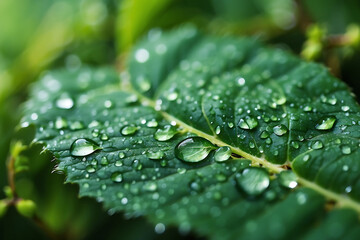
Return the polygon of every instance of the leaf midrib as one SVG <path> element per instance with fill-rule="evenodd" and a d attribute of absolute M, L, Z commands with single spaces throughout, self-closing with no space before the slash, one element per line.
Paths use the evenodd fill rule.
<path fill-rule="evenodd" d="M 263 157 L 257 157 L 245 152 L 239 148 L 230 145 L 218 139 L 216 136 L 210 135 L 197 129 L 196 129 L 177 118 L 163 111 L 156 111 L 159 113 L 169 122 L 174 121 L 186 131 L 195 134 L 208 140 L 214 144 L 218 145 L 219 147 L 224 146 L 229 146 L 232 152 L 244 158 L 252 161 L 256 165 L 260 165 L 265 167 L 269 169 L 275 173 L 279 173 L 285 170 L 289 167 L 292 168 L 291 163 L 287 161 L 287 163 L 283 165 L 275 164 L 269 162 Z M 348 207 L 353 209 L 360 214 L 360 204 L 354 200 L 349 198 L 345 195 L 334 192 L 324 188 L 317 184 L 299 176 L 294 172 L 297 176 L 297 180 L 302 186 L 310 188 L 319 193 L 325 197 L 329 200 L 335 201 L 339 207 Z M 128 90 L 137 95 L 141 104 L 143 105 L 152 107 L 155 111 L 155 101 L 146 97 L 132 88 Z"/>

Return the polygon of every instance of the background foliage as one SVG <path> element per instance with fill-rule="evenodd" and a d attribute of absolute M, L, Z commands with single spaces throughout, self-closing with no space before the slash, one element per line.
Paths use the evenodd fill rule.
<path fill-rule="evenodd" d="M 40 74 L 44 69 L 61 67 L 74 68 L 84 64 L 97 66 L 109 64 L 121 68 L 130 47 L 150 29 L 157 28 L 169 29 L 185 22 L 191 22 L 206 32 L 222 35 L 251 35 L 262 39 L 268 43 L 287 49 L 308 59 L 322 62 L 329 67 L 333 74 L 339 77 L 350 85 L 357 96 L 360 95 L 359 79 L 360 73 L 357 69 L 360 63 L 358 27 L 351 24 L 360 24 L 360 3 L 355 0 L 348 0 L 344 5 L 335 0 L 303 1 L 279 0 L 272 1 L 258 0 L 254 1 L 238 0 L 213 1 L 167 0 L 150 1 L 140 0 L 84 0 L 80 1 L 64 0 L 46 0 L 42 1 L 20 0 L 1 0 L 0 5 L 0 187 L 8 186 L 6 166 L 6 160 L 10 154 L 11 139 L 16 138 L 15 130 L 21 113 L 21 103 L 27 98 L 28 87 Z M 45 161 L 46 156 L 39 157 L 40 148 L 35 146 L 25 152 L 15 178 L 16 188 L 21 197 L 34 200 L 40 220 L 35 222 L 18 214 L 15 208 L 9 208 L 5 216 L 0 219 L 0 233 L 4 239 L 31 238 L 38 239 L 51 237 L 72 239 L 93 238 L 108 238 L 121 235 L 128 239 L 136 239 L 183 238 L 176 229 L 167 230 L 162 236 L 154 233 L 153 226 L 142 219 L 125 220 L 120 214 L 109 216 L 95 201 L 86 198 L 77 199 L 77 187 L 70 185 L 63 185 L 63 175 L 49 174 L 54 167 Z M 0 199 L 6 198 L 6 191 L 0 193 Z M 196 238 L 188 234 L 186 238 Z M 19 225 L 23 231 L 17 231 Z M 16 133 L 28 135 L 31 133 Z"/>

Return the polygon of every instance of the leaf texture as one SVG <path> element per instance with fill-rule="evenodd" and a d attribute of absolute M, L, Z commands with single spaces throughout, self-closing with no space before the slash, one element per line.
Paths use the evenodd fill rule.
<path fill-rule="evenodd" d="M 360 208 L 359 158 L 360 126 L 359 106 L 346 85 L 331 75 L 323 66 L 305 62 L 281 50 L 264 47 L 253 39 L 226 37 L 204 36 L 192 27 L 186 26 L 169 33 L 153 32 L 135 47 L 128 60 L 128 70 L 119 77 L 113 70 L 104 68 L 97 69 L 59 70 L 46 73 L 34 87 L 30 99 L 26 105 L 22 126 L 33 124 L 37 126 L 36 141 L 43 143 L 60 162 L 56 169 L 66 173 L 67 182 L 80 184 L 80 196 L 91 196 L 103 203 L 110 213 L 122 211 L 129 217 L 145 215 L 157 224 L 154 230 L 160 232 L 168 225 L 176 225 L 184 235 L 192 230 L 215 239 L 286 239 L 295 237 L 309 239 L 327 238 L 338 239 L 355 239 L 360 230 L 358 219 Z M 180 160 L 175 150 L 183 140 L 198 136 L 214 145 L 197 163 Z M 227 145 L 232 152 L 231 159 L 217 163 L 215 149 Z M 74 143 L 80 139 L 87 142 L 87 149 L 82 144 L 80 154 L 75 156 L 71 149 L 78 146 Z M 191 158 L 200 154 L 194 146 Z"/>

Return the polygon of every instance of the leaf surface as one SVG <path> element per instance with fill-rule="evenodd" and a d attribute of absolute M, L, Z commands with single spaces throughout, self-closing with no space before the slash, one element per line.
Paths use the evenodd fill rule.
<path fill-rule="evenodd" d="M 110 214 L 122 210 L 128 217 L 146 215 L 156 223 L 155 231 L 161 233 L 166 225 L 177 225 L 183 235 L 193 229 L 214 239 L 286 239 L 295 236 L 313 239 L 323 234 L 328 225 L 335 224 L 343 231 L 333 239 L 340 239 L 345 236 L 353 240 L 360 227 L 357 219 L 350 228 L 345 224 L 360 213 L 359 154 L 360 120 L 359 107 L 346 85 L 335 78 L 321 65 L 304 62 L 281 50 L 266 48 L 252 39 L 205 36 L 192 27 L 184 27 L 169 33 L 157 33 L 139 43 L 131 54 L 128 63 L 128 72 L 121 75 L 121 82 L 111 69 L 98 69 L 84 68 L 71 72 L 67 70 L 49 72 L 34 86 L 30 100 L 26 104 L 23 126 L 33 123 L 37 126 L 36 141 L 43 142 L 59 161 L 57 170 L 66 172 L 67 182 L 80 184 L 80 196 L 91 196 L 104 203 Z M 232 152 L 230 159 L 222 162 L 215 161 L 215 148 L 228 145 Z M 191 147 L 181 155 L 175 153 L 183 145 Z M 329 203 L 343 209 L 327 211 Z M 184 158 L 184 154 L 197 161 L 190 161 Z M 194 137 L 201 140 L 188 141 Z M 185 139 L 192 145 L 185 145 Z"/>

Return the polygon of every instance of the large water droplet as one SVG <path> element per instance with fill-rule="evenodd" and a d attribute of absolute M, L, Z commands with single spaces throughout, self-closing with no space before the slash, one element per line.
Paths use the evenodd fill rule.
<path fill-rule="evenodd" d="M 328 130 L 332 128 L 336 120 L 336 117 L 332 116 L 329 116 L 325 117 L 319 120 L 319 121 L 315 127 L 316 129 L 321 130 Z"/>
<path fill-rule="evenodd" d="M 165 129 L 159 129 L 155 132 L 154 137 L 156 140 L 161 141 L 165 141 L 169 140 L 177 133 L 177 129 L 173 126 L 169 125 L 167 125 L 163 128 Z"/>
<path fill-rule="evenodd" d="M 212 143 L 205 139 L 200 137 L 190 137 L 180 142 L 175 148 L 175 156 L 179 159 L 180 159 L 186 162 L 199 162 L 205 159 L 209 154 L 212 150 L 216 148 Z"/>
<path fill-rule="evenodd" d="M 127 125 L 129 126 L 124 126 L 121 130 L 121 134 L 125 136 L 132 135 L 138 130 L 138 127 L 133 125 Z"/>
<path fill-rule="evenodd" d="M 215 153 L 214 157 L 215 161 L 219 162 L 223 162 L 229 159 L 231 155 L 232 152 L 231 151 L 230 147 L 226 146 L 225 146 L 218 148 L 215 152 Z"/>
<path fill-rule="evenodd" d="M 97 150 L 102 149 L 93 141 L 88 139 L 82 138 L 80 139 L 78 139 L 73 142 L 70 148 L 70 154 L 73 156 L 86 156 L 91 154 Z"/>
<path fill-rule="evenodd" d="M 258 124 L 258 122 L 256 118 L 250 117 L 248 116 L 239 120 L 238 126 L 243 129 L 248 130 L 254 129 Z"/>
<path fill-rule="evenodd" d="M 69 94 L 65 93 L 63 94 L 58 98 L 57 99 L 55 103 L 56 106 L 61 109 L 71 109 L 74 105 L 74 101 L 70 96 Z"/>
<path fill-rule="evenodd" d="M 295 188 L 298 184 L 296 180 L 297 180 L 297 178 L 295 174 L 291 171 L 282 171 L 279 175 L 279 180 L 281 185 L 287 188 Z"/>
<path fill-rule="evenodd" d="M 267 189 L 270 183 L 270 180 L 268 172 L 265 169 L 252 167 L 244 169 L 242 173 L 236 176 L 236 180 L 238 185 L 246 194 L 254 196 L 260 195 L 262 193 Z"/>
<path fill-rule="evenodd" d="M 111 180 L 114 182 L 119 183 L 123 181 L 123 178 L 121 173 L 119 172 L 114 172 L 111 176 Z"/>
<path fill-rule="evenodd" d="M 274 133 L 278 136 L 281 136 L 287 133 L 288 130 L 286 126 L 282 124 L 275 126 L 273 128 Z"/>

